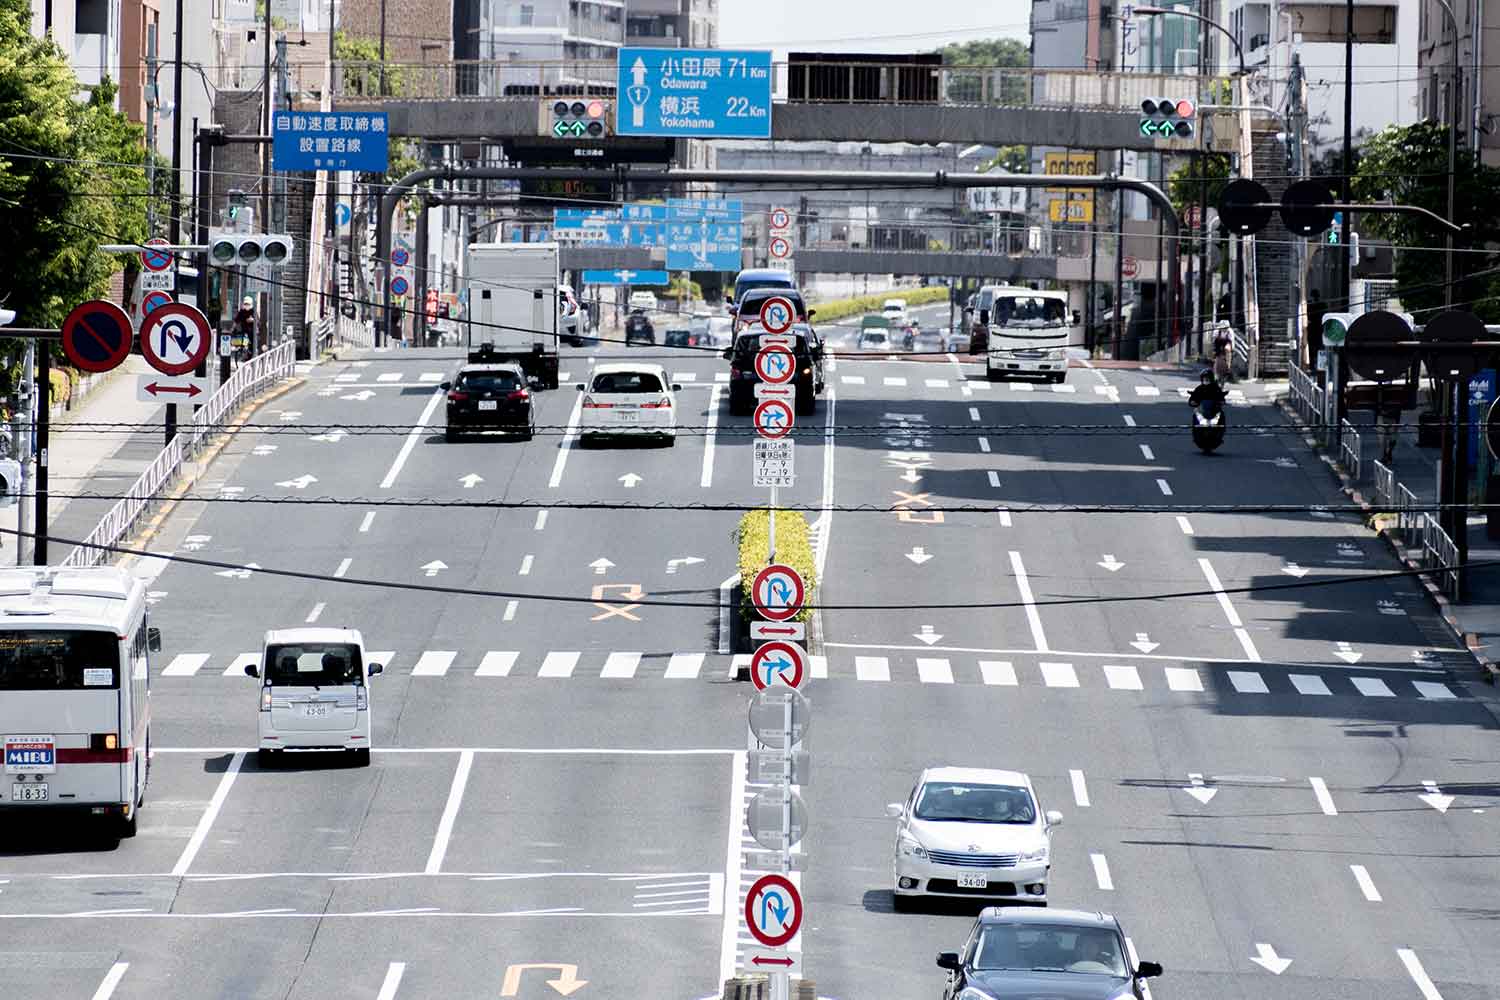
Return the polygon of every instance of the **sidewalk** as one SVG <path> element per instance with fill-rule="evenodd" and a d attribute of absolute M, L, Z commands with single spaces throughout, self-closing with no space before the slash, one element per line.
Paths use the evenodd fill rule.
<path fill-rule="evenodd" d="M 131 355 L 107 380 L 71 411 L 53 413 L 49 438 L 49 535 L 72 539 L 84 538 L 114 504 L 114 500 L 67 499 L 75 493 L 91 492 L 117 495 L 129 488 L 164 446 L 164 405 L 136 400 L 136 376 L 151 371 L 139 355 Z M 0 565 L 16 565 L 15 534 L 0 534 Z M 72 543 L 52 541 L 48 548 L 48 562 L 58 564 L 72 549 Z M 0 509 L 0 527 L 12 532 L 17 528 L 19 506 Z M 21 499 L 31 517 L 36 500 L 29 496 Z M 30 563 L 31 540 L 21 541 Z M 30 487 L 33 493 L 35 482 L 33 465 Z"/>

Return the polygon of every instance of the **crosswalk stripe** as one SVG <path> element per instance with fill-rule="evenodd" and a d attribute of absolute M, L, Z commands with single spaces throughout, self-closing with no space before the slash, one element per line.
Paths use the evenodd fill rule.
<path fill-rule="evenodd" d="M 920 683 L 952 684 L 954 680 L 950 660 L 943 658 L 917 658 L 916 662 Z"/>
<path fill-rule="evenodd" d="M 818 655 L 811 655 L 809 658 L 811 675 L 813 679 L 826 679 L 828 676 L 828 665 L 826 656 Z"/>
<path fill-rule="evenodd" d="M 1243 693 L 1263 694 L 1268 693 L 1268 688 L 1264 680 L 1259 673 L 1251 671 L 1228 671 L 1227 675 L 1236 692 Z"/>
<path fill-rule="evenodd" d="M 1394 693 L 1383 680 L 1373 677 L 1351 677 L 1350 680 L 1361 694 L 1368 697 L 1394 697 Z"/>
<path fill-rule="evenodd" d="M 1299 693 L 1305 695 L 1328 696 L 1332 693 L 1322 678 L 1316 675 L 1309 675 L 1291 674 L 1289 679 Z"/>
<path fill-rule="evenodd" d="M 162 672 L 162 676 L 194 676 L 210 658 L 210 654 L 192 653 L 186 653 L 175 656 Z"/>
<path fill-rule="evenodd" d="M 1057 383 L 1052 386 L 1053 393 L 1063 393 L 1067 394 L 1076 393 L 1076 386 L 1065 383 Z"/>
<path fill-rule="evenodd" d="M 865 385 L 865 379 L 863 376 L 855 375 L 842 375 L 840 378 L 842 384 L 851 385 Z"/>
<path fill-rule="evenodd" d="M 1136 394 L 1140 396 L 1160 396 L 1160 390 L 1158 387 L 1137 385 L 1135 389 Z"/>
<path fill-rule="evenodd" d="M 418 381 L 423 382 L 436 383 L 443 381 L 443 375 L 439 372 L 424 372 L 419 374 Z"/>
<path fill-rule="evenodd" d="M 1034 386 L 1028 382 L 1011 382 L 1010 387 L 1013 392 L 1034 392 Z"/>
<path fill-rule="evenodd" d="M 376 381 L 383 383 L 400 381 L 401 377 L 401 373 L 383 373 L 378 375 Z"/>
<path fill-rule="evenodd" d="M 970 381 L 965 384 L 973 390 L 980 391 L 988 391 L 991 389 L 991 385 L 987 382 L 983 381 Z"/>
<path fill-rule="evenodd" d="M 715 373 L 715 382 L 722 383 L 727 383 L 730 381 L 730 377 L 729 373 L 721 372 Z"/>
<path fill-rule="evenodd" d="M 246 676 L 244 672 L 245 666 L 249 664 L 259 664 L 260 656 L 259 652 L 248 652 L 237 655 L 223 672 L 222 676 Z"/>
<path fill-rule="evenodd" d="M 883 385 L 891 387 L 905 387 L 907 383 L 906 377 L 896 377 L 888 376 L 883 379 Z"/>
<path fill-rule="evenodd" d="M 675 372 L 672 377 L 672 381 L 677 383 L 696 382 L 697 378 L 696 372 Z"/>
<path fill-rule="evenodd" d="M 1413 681 L 1413 685 L 1421 697 L 1425 699 L 1438 700 L 1456 699 L 1457 695 L 1442 682 L 1419 681 Z"/>
<path fill-rule="evenodd" d="M 949 387 L 949 381 L 945 379 L 930 378 L 925 380 L 925 386 L 928 388 L 938 388 L 940 389 Z"/>
<path fill-rule="evenodd" d="M 1204 690 L 1201 678 L 1197 670 L 1193 668 L 1175 667 L 1165 667 L 1165 677 L 1169 690 L 1181 692 L 1200 692 Z"/>
<path fill-rule="evenodd" d="M 985 685 L 1017 686 L 1017 677 L 1012 663 L 1007 661 L 980 661 L 979 665 L 983 681 Z"/>
<path fill-rule="evenodd" d="M 1132 665 L 1125 665 L 1105 664 L 1103 670 L 1110 688 L 1122 690 L 1143 690 L 1143 684 L 1136 667 Z"/>
<path fill-rule="evenodd" d="M 642 655 L 640 652 L 611 652 L 608 656 L 599 676 L 608 679 L 626 679 L 634 677 Z"/>
<path fill-rule="evenodd" d="M 475 676 L 494 676 L 503 677 L 508 676 L 518 658 L 519 653 L 515 651 L 488 651 L 483 656 L 478 667 L 475 672 Z"/>
<path fill-rule="evenodd" d="M 859 681 L 890 681 L 888 657 L 856 656 L 855 661 L 856 676 Z"/>
<path fill-rule="evenodd" d="M 705 656 L 701 653 L 678 653 L 671 656 L 666 670 L 664 674 L 664 679 L 693 679 L 699 675 Z"/>
<path fill-rule="evenodd" d="M 457 655 L 456 651 L 424 651 L 418 659 L 412 671 L 412 676 L 444 676 L 448 671 Z"/>
<path fill-rule="evenodd" d="M 1051 687 L 1078 688 L 1079 682 L 1072 663 L 1053 662 L 1041 662 L 1040 669 L 1046 686 Z"/>
<path fill-rule="evenodd" d="M 580 653 L 576 651 L 560 652 L 554 651 L 546 654 L 538 673 L 537 677 L 566 678 L 571 676 L 580 657 Z"/>
<path fill-rule="evenodd" d="M 742 672 L 748 674 L 752 658 L 752 654 L 735 654 L 731 662 L 730 675 L 731 679 L 737 679 Z"/>
<path fill-rule="evenodd" d="M 558 380 L 560 384 L 564 384 L 570 381 L 571 372 L 565 371 L 560 371 L 558 375 Z"/>

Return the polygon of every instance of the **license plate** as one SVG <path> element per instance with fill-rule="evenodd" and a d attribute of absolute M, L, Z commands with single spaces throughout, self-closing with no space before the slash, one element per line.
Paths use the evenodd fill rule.
<path fill-rule="evenodd" d="M 623 423 L 638 423 L 639 419 L 639 414 L 634 411 L 621 411 L 617 413 L 618 420 Z"/>
<path fill-rule="evenodd" d="M 478 410 L 498 410 L 498 401 L 492 401 L 478 401 Z"/>
<path fill-rule="evenodd" d="M 980 875 L 969 875 L 961 874 L 957 876 L 957 884 L 959 888 L 983 889 L 987 887 L 987 877 Z"/>
<path fill-rule="evenodd" d="M 325 703 L 307 703 L 303 705 L 303 717 L 311 719 L 316 718 L 327 718 L 331 716 L 332 705 Z"/>
<path fill-rule="evenodd" d="M 49 796 L 49 785 L 45 783 L 12 785 L 11 801 L 24 802 L 36 802 L 47 801 Z"/>

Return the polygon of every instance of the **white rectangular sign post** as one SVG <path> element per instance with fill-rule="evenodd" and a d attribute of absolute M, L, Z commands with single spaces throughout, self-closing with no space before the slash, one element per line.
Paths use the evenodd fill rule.
<path fill-rule="evenodd" d="M 139 287 L 142 292 L 155 291 L 164 291 L 169 292 L 173 291 L 174 277 L 173 271 L 143 271 L 138 275 Z"/>
<path fill-rule="evenodd" d="M 201 403 L 213 393 L 214 387 L 210 378 L 200 378 L 189 375 L 173 376 L 153 372 L 137 376 L 137 399 L 141 401 L 169 403 Z"/>
<path fill-rule="evenodd" d="M 799 642 L 805 639 L 805 626 L 802 622 L 788 621 L 755 621 L 750 623 L 750 634 L 753 641 L 795 641 Z"/>
<path fill-rule="evenodd" d="M 753 442 L 754 481 L 755 487 L 766 487 L 793 486 L 795 478 L 794 465 L 794 442 L 784 439 L 769 440 L 759 438 Z"/>

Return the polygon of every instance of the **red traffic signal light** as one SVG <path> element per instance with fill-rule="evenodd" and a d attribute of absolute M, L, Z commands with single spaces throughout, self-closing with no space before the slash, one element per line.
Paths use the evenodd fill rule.
<path fill-rule="evenodd" d="M 1182 99 L 1175 102 L 1175 112 L 1178 117 L 1186 119 L 1193 117 L 1195 110 L 1195 106 L 1191 100 Z"/>

